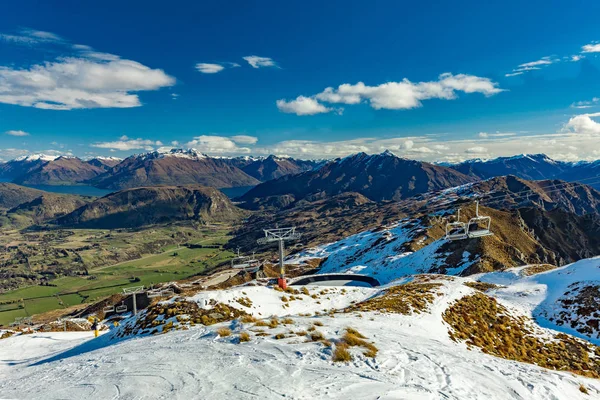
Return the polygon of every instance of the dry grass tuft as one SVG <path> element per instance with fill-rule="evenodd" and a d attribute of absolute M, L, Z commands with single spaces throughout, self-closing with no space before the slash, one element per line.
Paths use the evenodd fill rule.
<path fill-rule="evenodd" d="M 220 328 L 216 331 L 219 336 L 222 337 L 226 337 L 230 336 L 232 332 L 231 331 L 229 328 L 223 327 L 221 328 Z"/>
<path fill-rule="evenodd" d="M 580 384 L 579 389 L 579 391 L 585 394 L 589 394 L 589 393 L 586 387 L 582 384 Z"/>
<path fill-rule="evenodd" d="M 256 318 L 251 315 L 245 315 L 241 317 L 240 320 L 243 323 L 254 323 L 257 321 Z"/>
<path fill-rule="evenodd" d="M 249 333 L 245 332 L 241 332 L 239 336 L 240 343 L 241 342 L 248 342 L 250 341 L 250 337 Z"/>
<path fill-rule="evenodd" d="M 349 351 L 348 352 L 348 347 L 342 343 L 341 343 L 336 344 L 336 345 L 332 355 L 332 360 L 335 362 L 348 362 L 352 361 L 352 357 Z"/>
<path fill-rule="evenodd" d="M 280 323 L 284 325 L 292 324 L 294 323 L 293 319 L 289 318 L 285 318 L 281 320 Z"/>
<path fill-rule="evenodd" d="M 309 339 L 314 342 L 316 341 L 320 341 L 325 340 L 323 333 L 322 333 L 319 331 L 314 331 L 309 334 Z"/>
<path fill-rule="evenodd" d="M 279 333 L 275 335 L 274 334 L 274 338 L 278 340 L 284 339 L 287 336 L 283 333 Z"/>

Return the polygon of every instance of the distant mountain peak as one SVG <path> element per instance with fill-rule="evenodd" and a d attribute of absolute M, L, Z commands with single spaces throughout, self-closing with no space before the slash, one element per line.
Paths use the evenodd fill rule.
<path fill-rule="evenodd" d="M 13 161 L 24 161 L 28 162 L 37 161 L 52 161 L 58 158 L 59 158 L 59 156 L 55 156 L 39 153 L 37 154 L 33 154 L 21 156 L 14 159 Z"/>

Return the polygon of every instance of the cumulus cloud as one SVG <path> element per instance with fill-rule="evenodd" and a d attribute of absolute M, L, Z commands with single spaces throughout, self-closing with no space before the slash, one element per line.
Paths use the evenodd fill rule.
<path fill-rule="evenodd" d="M 574 133 L 578 133 L 592 135 L 600 135 L 600 123 L 594 120 L 593 118 L 600 117 L 600 113 L 592 113 L 590 114 L 583 114 L 575 116 L 569 119 L 565 126 L 566 130 Z"/>
<path fill-rule="evenodd" d="M 600 52 L 600 43 L 589 43 L 591 44 L 584 45 L 582 48 L 582 52 L 585 53 L 591 53 Z"/>
<path fill-rule="evenodd" d="M 219 64 L 205 63 L 197 63 L 195 67 L 199 72 L 207 74 L 212 74 L 217 73 L 225 69 L 224 65 Z"/>
<path fill-rule="evenodd" d="M 272 58 L 268 57 L 262 57 L 254 55 L 250 56 L 243 57 L 243 58 L 246 62 L 254 68 L 271 67 L 275 67 L 278 65 L 277 64 Z"/>
<path fill-rule="evenodd" d="M 211 154 L 225 155 L 244 154 L 251 153 L 251 148 L 243 146 L 238 146 L 238 144 L 255 144 L 259 139 L 245 135 L 240 135 L 229 137 L 214 135 L 202 135 L 192 138 L 194 139 L 186 144 L 187 147 L 194 148 L 204 153 Z"/>
<path fill-rule="evenodd" d="M 282 99 L 276 101 L 276 105 L 281 112 L 288 113 L 293 113 L 300 116 L 309 115 L 313 115 L 323 113 L 327 113 L 334 110 L 325 106 L 313 98 L 302 96 L 298 96 L 296 99 L 289 101 Z"/>
<path fill-rule="evenodd" d="M 258 142 L 258 138 L 253 136 L 245 135 L 236 135 L 231 137 L 232 138 L 230 139 L 239 144 L 246 144 L 253 145 L 257 143 Z"/>
<path fill-rule="evenodd" d="M 11 136 L 13 136 L 22 137 L 31 135 L 29 133 L 22 130 L 9 130 L 4 133 Z"/>
<path fill-rule="evenodd" d="M 0 103 L 55 110 L 65 110 L 89 108 L 120 108 L 137 107 L 141 105 L 137 92 L 155 90 L 174 85 L 176 80 L 160 69 L 154 69 L 132 60 L 123 59 L 116 55 L 94 51 L 87 46 L 76 45 L 75 54 L 23 68 L 0 66 Z M 32 31 L 26 37 L 38 41 L 34 43 L 53 41 L 64 44 L 63 38 L 48 32 Z"/>
<path fill-rule="evenodd" d="M 140 150 L 153 151 L 155 146 L 161 146 L 164 144 L 160 141 L 156 141 L 145 139 L 138 138 L 136 139 L 131 139 L 126 136 L 121 136 L 118 141 L 104 142 L 97 142 L 90 145 L 92 147 L 109 149 L 114 150 L 126 151 L 135 150 Z"/>
<path fill-rule="evenodd" d="M 277 101 L 277 105 L 280 111 L 294 113 L 298 115 L 310 115 L 328 112 L 333 110 L 318 102 L 353 105 L 364 101 L 369 103 L 373 109 L 391 109 L 395 110 L 416 108 L 422 106 L 422 101 L 432 99 L 452 100 L 458 97 L 457 92 L 472 93 L 480 93 L 488 97 L 505 91 L 497 87 L 496 83 L 487 78 L 463 74 L 454 75 L 450 73 L 444 73 L 439 76 L 437 81 L 420 82 L 414 83 L 406 79 L 399 82 L 390 82 L 375 86 L 369 86 L 361 82 L 354 84 L 342 84 L 336 88 L 330 87 L 311 97 L 300 96 L 290 102 L 283 99 Z"/>

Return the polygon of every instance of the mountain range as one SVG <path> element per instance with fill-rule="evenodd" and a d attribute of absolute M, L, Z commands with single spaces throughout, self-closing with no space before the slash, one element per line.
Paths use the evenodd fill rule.
<path fill-rule="evenodd" d="M 60 156 L 56 157 L 41 154 L 21 157 L 5 163 L 0 163 L 0 179 L 24 185 L 67 185 L 86 184 L 105 189 L 118 190 L 128 188 L 147 186 L 199 184 L 220 188 L 253 186 L 263 181 L 281 177 L 287 174 L 294 174 L 310 170 L 321 162 L 273 156 L 255 158 L 250 156 L 228 158 L 222 157 L 210 157 L 195 150 L 172 149 L 168 151 L 158 151 L 130 156 L 124 160 L 112 157 L 99 157 L 85 161 L 75 157 Z"/>

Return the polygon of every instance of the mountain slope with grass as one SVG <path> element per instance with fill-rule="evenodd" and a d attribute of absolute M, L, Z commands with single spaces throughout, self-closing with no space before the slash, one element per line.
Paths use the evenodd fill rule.
<path fill-rule="evenodd" d="M 14 179 L 14 183 L 30 185 L 67 185 L 80 184 L 104 173 L 105 169 L 84 161 L 76 157 L 68 157 L 62 156 L 49 161 L 25 173 Z"/>
<path fill-rule="evenodd" d="M 181 220 L 189 220 L 226 223 L 239 220 L 245 215 L 244 211 L 234 206 L 224 194 L 216 189 L 198 185 L 188 186 L 169 186 L 134 188 L 112 193 L 83 206 L 65 216 L 58 218 L 55 223 L 62 226 L 100 228 L 106 229 L 139 227 L 146 225 L 165 223 Z"/>
<path fill-rule="evenodd" d="M 302 200 L 313 201 L 337 195 L 346 192 L 357 192 L 373 201 L 398 200 L 434 190 L 442 189 L 472 182 L 476 178 L 469 177 L 452 169 L 422 162 L 400 158 L 388 152 L 375 155 L 360 153 L 332 161 L 315 170 L 294 175 L 290 175 L 260 184 L 242 196 L 240 200 L 245 201 L 248 208 L 274 207 L 278 208 L 287 207 Z"/>

